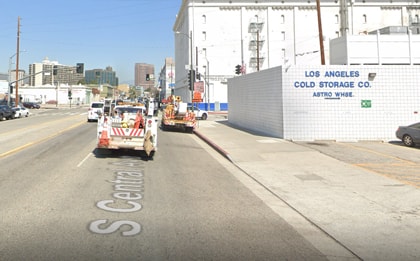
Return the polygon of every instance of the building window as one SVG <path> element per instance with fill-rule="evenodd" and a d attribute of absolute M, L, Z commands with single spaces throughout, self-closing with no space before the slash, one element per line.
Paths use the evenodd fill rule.
<path fill-rule="evenodd" d="M 339 15 L 335 15 L 335 24 L 339 24 L 340 19 L 339 21 Z"/>
<path fill-rule="evenodd" d="M 280 22 L 282 24 L 286 23 L 285 22 L 285 16 L 283 15 L 281 15 Z"/>
<path fill-rule="evenodd" d="M 283 47 L 281 50 L 283 60 L 286 60 L 286 51 Z"/>
<path fill-rule="evenodd" d="M 204 30 L 202 33 L 202 41 L 205 41 L 206 39 L 206 33 Z"/>
<path fill-rule="evenodd" d="M 202 52 L 203 57 L 207 57 L 207 50 L 208 49 L 204 48 L 203 47 Z"/>
<path fill-rule="evenodd" d="M 338 31 L 335 32 L 336 38 L 340 37 L 340 32 Z"/>
<path fill-rule="evenodd" d="M 366 24 L 367 22 L 367 16 L 365 13 L 363 16 L 363 23 Z"/>
<path fill-rule="evenodd" d="M 202 18 L 202 23 L 205 24 L 206 24 L 206 15 L 203 15 Z"/>
<path fill-rule="evenodd" d="M 418 24 L 419 22 L 419 16 L 416 14 L 413 21 L 414 24 Z"/>
<path fill-rule="evenodd" d="M 285 31 L 282 31 L 281 34 L 282 40 L 285 41 L 286 40 Z"/>

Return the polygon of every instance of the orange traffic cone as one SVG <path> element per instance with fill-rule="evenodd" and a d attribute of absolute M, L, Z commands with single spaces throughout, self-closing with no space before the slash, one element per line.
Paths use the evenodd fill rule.
<path fill-rule="evenodd" d="M 107 120 L 105 117 L 104 123 L 102 129 L 101 136 L 99 140 L 99 147 L 107 147 L 109 145 L 109 141 L 107 127 Z"/>

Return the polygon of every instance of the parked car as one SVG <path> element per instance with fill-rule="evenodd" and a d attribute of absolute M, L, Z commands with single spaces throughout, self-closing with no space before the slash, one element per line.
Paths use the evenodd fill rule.
<path fill-rule="evenodd" d="M 15 113 L 11 106 L 5 105 L 0 105 L 0 120 L 7 119 L 14 119 L 15 117 Z"/>
<path fill-rule="evenodd" d="M 98 121 L 99 115 L 103 114 L 103 108 L 105 104 L 104 102 L 92 102 L 88 110 L 87 121 L 89 122 L 94 121 Z"/>
<path fill-rule="evenodd" d="M 31 109 L 40 109 L 40 105 L 38 103 L 30 102 L 23 102 L 23 106 L 26 108 Z"/>
<path fill-rule="evenodd" d="M 412 147 L 419 143 L 420 143 L 420 122 L 405 126 L 399 126 L 396 132 L 396 137 L 400 139 L 406 146 Z"/>
<path fill-rule="evenodd" d="M 202 110 L 195 106 L 193 107 L 190 104 L 187 108 L 190 112 L 194 107 L 194 111 L 193 109 L 196 119 L 206 120 L 208 117 L 208 112 L 206 110 Z"/>
<path fill-rule="evenodd" d="M 15 118 L 17 118 L 28 117 L 29 115 L 29 110 L 26 108 L 22 106 L 23 107 L 20 106 L 12 108 L 15 113 Z"/>

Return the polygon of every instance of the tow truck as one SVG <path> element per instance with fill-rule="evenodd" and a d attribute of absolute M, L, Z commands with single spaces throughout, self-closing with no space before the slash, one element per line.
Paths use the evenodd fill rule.
<path fill-rule="evenodd" d="M 177 96 L 176 97 L 172 95 L 172 96 L 168 97 L 167 102 L 165 109 L 162 114 L 161 126 L 162 130 L 166 130 L 171 128 L 180 129 L 191 134 L 196 126 L 196 120 L 194 112 L 188 109 L 188 104 L 181 101 L 181 97 Z"/>
<path fill-rule="evenodd" d="M 151 158 L 157 150 L 157 139 L 158 119 L 153 115 L 154 107 L 154 103 L 149 103 L 147 109 L 144 104 L 124 102 L 119 102 L 112 110 L 100 116 L 97 127 L 97 149 L 114 150 L 124 149 L 144 151 Z"/>

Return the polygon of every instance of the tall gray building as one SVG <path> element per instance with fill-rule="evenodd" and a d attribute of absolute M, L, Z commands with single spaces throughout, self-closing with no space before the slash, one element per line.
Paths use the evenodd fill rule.
<path fill-rule="evenodd" d="M 55 85 L 62 84 L 75 85 L 81 82 L 84 78 L 83 72 L 79 73 L 77 71 L 77 65 L 72 66 L 59 64 L 57 61 L 50 61 L 47 56 L 41 63 L 34 63 L 29 65 L 29 86 Z"/>
<path fill-rule="evenodd" d="M 117 76 L 116 77 L 116 73 L 111 66 L 107 66 L 105 70 L 101 69 L 97 69 L 87 70 L 85 72 L 85 78 L 86 84 L 108 84 L 112 86 L 118 86 L 119 82 L 119 80 Z"/>

